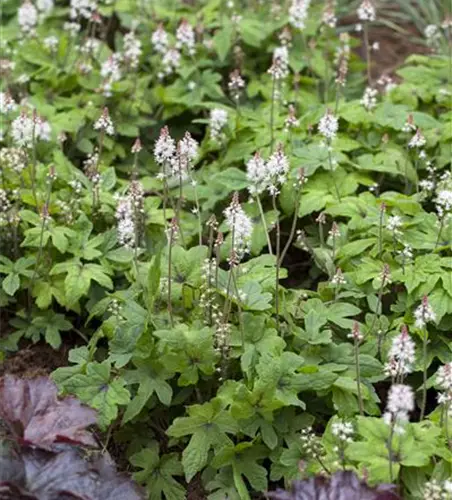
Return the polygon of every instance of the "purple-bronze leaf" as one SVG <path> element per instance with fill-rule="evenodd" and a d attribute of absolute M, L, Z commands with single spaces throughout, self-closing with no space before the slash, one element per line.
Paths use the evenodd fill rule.
<path fill-rule="evenodd" d="M 102 456 L 84 455 L 80 449 L 75 448 L 57 453 L 40 450 L 27 449 L 23 455 L 26 473 L 27 490 L 40 500 L 60 500 L 64 499 L 97 500 L 143 500 L 140 490 L 130 479 L 117 473 L 116 469 L 113 463 Z"/>
<path fill-rule="evenodd" d="M 68 442 L 81 445 L 97 446 L 93 436 L 85 429 L 89 426 L 96 423 L 96 411 L 84 405 L 75 398 L 69 397 L 58 399 L 58 391 L 56 386 L 50 379 L 43 377 L 28 380 L 6 375 L 0 382 L 0 419 L 4 420 L 12 434 L 24 443 L 47 449 L 51 449 L 54 443 Z"/>
<path fill-rule="evenodd" d="M 349 471 L 343 471 L 335 473 L 331 478 L 319 476 L 302 481 L 294 481 L 290 491 L 279 490 L 268 494 L 268 497 L 277 500 L 399 500 L 400 498 L 395 491 L 395 487 L 391 485 L 381 485 L 374 488 L 370 487 L 364 482 L 359 480 L 353 472 Z"/>

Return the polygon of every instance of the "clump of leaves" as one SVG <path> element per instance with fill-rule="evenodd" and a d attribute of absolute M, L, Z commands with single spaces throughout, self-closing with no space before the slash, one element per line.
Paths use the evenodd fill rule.
<path fill-rule="evenodd" d="M 79 499 L 94 500 L 111 499 L 138 500 L 143 497 L 133 482 L 117 473 L 115 465 L 108 455 L 100 453 L 93 435 L 86 428 L 96 423 L 96 412 L 80 403 L 76 398 L 70 397 L 58 400 L 56 385 L 45 377 L 29 380 L 25 380 L 11 376 L 5 376 L 0 382 L 0 467 L 0 498 L 6 500 L 29 499 L 44 500 Z"/>
<path fill-rule="evenodd" d="M 364 481 L 360 481 L 358 477 L 351 471 L 338 471 L 330 478 L 321 475 L 302 481 L 294 481 L 290 491 L 279 490 L 269 494 L 269 497 L 276 500 L 319 500 L 323 499 L 346 500 L 396 500 L 401 498 L 395 492 L 395 486 L 387 484 L 383 484 L 373 488 L 367 485 Z"/>

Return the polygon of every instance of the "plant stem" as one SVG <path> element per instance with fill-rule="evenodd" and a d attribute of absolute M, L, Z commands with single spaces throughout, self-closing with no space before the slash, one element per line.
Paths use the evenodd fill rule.
<path fill-rule="evenodd" d="M 276 274 L 275 289 L 275 309 L 278 327 L 279 330 L 279 319 L 278 321 L 279 313 L 279 287 L 280 265 L 280 232 L 279 213 L 276 220 Z M 272 198 L 273 209 L 278 212 L 276 204 L 276 195 L 274 194 Z"/>
<path fill-rule="evenodd" d="M 201 214 L 197 189 L 195 181 L 193 181 L 192 184 L 194 188 L 195 202 L 196 212 L 198 223 L 198 228 L 199 246 L 202 246 L 202 225 Z"/>
<path fill-rule="evenodd" d="M 428 334 L 427 330 L 424 326 L 423 337 L 423 374 L 422 395 L 421 410 L 420 417 L 420 421 L 422 421 L 425 415 L 427 395 L 427 354 Z"/>
<path fill-rule="evenodd" d="M 445 409 L 445 421 L 444 423 L 445 427 L 445 431 L 446 441 L 449 448 L 450 449 L 452 449 L 452 441 L 449 434 L 449 416 L 450 406 L 450 402 L 446 402 Z"/>
<path fill-rule="evenodd" d="M 245 349 L 245 343 L 244 328 L 243 323 L 242 310 L 240 305 L 240 301 L 239 290 L 237 285 L 237 281 L 233 270 L 231 267 L 231 274 L 237 299 L 237 304 L 239 320 L 239 326 L 241 335 L 242 349 L 243 353 Z"/>
<path fill-rule="evenodd" d="M 263 209 L 259 195 L 256 195 L 256 199 L 258 206 L 260 214 L 261 219 L 264 227 L 264 230 L 266 234 L 267 243 L 270 255 L 273 255 L 273 251 L 270 237 L 268 228 L 263 210 Z"/>
<path fill-rule="evenodd" d="M 289 237 L 282 251 L 279 260 L 280 267 L 284 260 L 286 254 L 292 242 L 296 232 L 296 227 L 298 218 L 298 214 L 301 201 L 301 186 L 300 186 L 297 193 L 297 197 L 295 205 L 294 216 L 293 214 L 292 224 L 290 232 Z"/>
<path fill-rule="evenodd" d="M 367 78 L 368 84 L 370 87 L 372 83 L 371 72 L 371 59 L 370 50 L 369 37 L 369 33 L 368 22 L 364 22 L 364 34 L 365 46 L 366 54 L 367 74 Z"/>
<path fill-rule="evenodd" d="M 326 466 L 320 457 L 318 453 L 316 453 L 315 457 L 317 461 L 318 461 L 320 465 L 329 476 L 331 473 L 329 469 Z"/>
<path fill-rule="evenodd" d="M 276 84 L 276 80 L 274 76 L 272 78 L 272 92 L 271 99 L 270 120 L 270 153 L 273 153 L 274 145 L 274 104 L 275 98 Z"/>
<path fill-rule="evenodd" d="M 379 247 L 378 252 L 378 258 L 381 260 L 383 249 L 383 225 L 384 213 L 385 213 L 384 209 L 380 208 L 379 227 L 379 232 L 378 243 Z"/>
<path fill-rule="evenodd" d="M 395 423 L 394 421 L 394 417 L 392 415 L 392 418 L 390 428 L 390 434 L 388 438 L 388 445 L 387 443 L 388 452 L 389 468 L 390 482 L 392 483 L 394 479 L 393 472 L 393 457 L 392 444 L 393 440 Z"/>
<path fill-rule="evenodd" d="M 38 253 L 35 265 L 28 289 L 28 311 L 29 319 L 31 319 L 31 309 L 32 295 L 32 291 L 36 276 L 42 256 L 43 250 L 43 241 L 44 233 L 47 221 L 48 211 L 50 200 L 52 184 L 52 179 L 50 176 L 47 195 L 45 203 L 41 217 L 42 218 Z"/>
<path fill-rule="evenodd" d="M 439 230 L 438 233 L 437 239 L 435 245 L 435 250 L 436 250 L 439 244 L 443 227 L 444 225 L 445 215 L 444 213 L 441 217 Z"/>
<path fill-rule="evenodd" d="M 169 243 L 168 256 L 168 284 L 167 291 L 168 289 L 167 302 L 167 308 L 169 316 L 170 324 L 173 328 L 174 324 L 172 306 L 171 296 L 172 288 L 171 284 L 172 276 L 171 277 L 172 271 L 172 250 L 174 230 L 171 224 L 170 233 Z"/>
<path fill-rule="evenodd" d="M 36 188 L 36 170 L 37 162 L 36 139 L 36 110 L 33 113 L 33 121 L 32 144 L 32 160 L 31 179 L 31 183 L 32 191 L 36 209 L 39 216 L 38 200 Z"/>
<path fill-rule="evenodd" d="M 334 186 L 337 198 L 340 203 L 341 199 L 341 198 L 339 190 L 337 184 L 336 180 L 334 177 L 334 171 L 331 152 L 330 150 L 331 146 L 331 140 L 328 140 L 327 145 L 328 155 L 328 159 L 331 175 L 333 179 Z"/>
<path fill-rule="evenodd" d="M 361 389 L 360 364 L 359 357 L 359 343 L 358 339 L 355 338 L 354 346 L 355 356 L 356 379 L 357 381 L 357 392 L 358 400 L 360 415 L 364 417 L 364 409 L 362 396 Z"/>

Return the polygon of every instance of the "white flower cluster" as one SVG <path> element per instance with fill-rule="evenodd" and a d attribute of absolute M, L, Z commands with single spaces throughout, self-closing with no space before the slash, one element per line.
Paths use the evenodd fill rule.
<path fill-rule="evenodd" d="M 80 51 L 84 54 L 93 54 L 98 51 L 101 43 L 99 39 L 92 37 L 87 37 L 80 49 Z"/>
<path fill-rule="evenodd" d="M 137 69 L 139 62 L 142 52 L 142 44 L 133 31 L 131 31 L 124 36 L 123 44 L 124 54 L 124 59 L 131 69 Z"/>
<path fill-rule="evenodd" d="M 427 323 L 436 321 L 436 315 L 429 303 L 427 296 L 424 296 L 422 300 L 421 305 L 414 311 L 415 321 L 415 327 L 422 329 Z"/>
<path fill-rule="evenodd" d="M 8 214 L 7 214 L 11 207 L 11 203 L 8 197 L 7 193 L 4 189 L 0 188 L 0 223 L 3 223 L 8 221 Z"/>
<path fill-rule="evenodd" d="M 387 229 L 392 232 L 395 236 L 401 234 L 400 228 L 402 227 L 403 223 L 403 221 L 401 217 L 397 215 L 389 216 L 386 226 Z"/>
<path fill-rule="evenodd" d="M 275 80 L 279 80 L 284 79 L 288 76 L 289 72 L 289 54 L 287 46 L 283 45 L 274 49 L 273 53 L 272 64 L 268 71 L 268 73 L 272 75 Z"/>
<path fill-rule="evenodd" d="M 167 51 L 169 43 L 169 39 L 168 34 L 164 29 L 163 24 L 159 24 L 157 28 L 153 33 L 151 37 L 151 42 L 155 51 L 158 53 L 163 55 Z"/>
<path fill-rule="evenodd" d="M 48 14 L 54 7 L 54 0 L 36 0 L 36 6 L 41 16 L 44 16 Z"/>
<path fill-rule="evenodd" d="M 301 445 L 304 453 L 309 457 L 317 457 L 323 454 L 323 449 L 320 440 L 313 431 L 311 427 L 307 427 L 309 428 L 302 429 L 300 437 Z"/>
<path fill-rule="evenodd" d="M 360 5 L 357 10 L 357 14 L 360 21 L 369 22 L 374 22 L 376 19 L 376 10 L 374 5 L 372 1 L 370 0 L 364 0 Z"/>
<path fill-rule="evenodd" d="M 70 21 L 71 22 L 65 22 L 63 26 L 64 30 L 64 31 L 69 33 L 71 37 L 76 37 L 78 33 L 79 33 L 81 29 L 81 25 L 79 23 Z"/>
<path fill-rule="evenodd" d="M 353 339 L 355 342 L 360 343 L 363 339 L 364 338 L 361 332 L 359 323 L 356 321 L 354 321 L 351 333 L 347 334 L 347 338 Z"/>
<path fill-rule="evenodd" d="M 340 441 L 347 443 L 349 443 L 353 441 L 352 437 L 354 433 L 354 429 L 352 423 L 344 421 L 334 422 L 331 426 L 331 431 L 333 435 Z"/>
<path fill-rule="evenodd" d="M 296 116 L 296 113 L 295 108 L 293 104 L 290 104 L 288 110 L 289 111 L 284 123 L 284 127 L 286 131 L 289 131 L 290 129 L 298 127 L 300 123 Z"/>
<path fill-rule="evenodd" d="M 442 36 L 440 29 L 437 25 L 433 24 L 428 24 L 424 30 L 424 35 L 426 39 L 428 47 L 437 48 L 440 44 Z"/>
<path fill-rule="evenodd" d="M 220 138 L 222 130 L 228 121 L 228 114 L 226 110 L 219 108 L 215 108 L 210 111 L 210 117 L 209 121 L 210 129 L 210 136 L 212 140 L 217 140 Z"/>
<path fill-rule="evenodd" d="M 162 60 L 163 72 L 159 73 L 158 77 L 162 79 L 166 76 L 168 76 L 173 73 L 179 68 L 181 60 L 181 53 L 177 49 L 173 48 L 166 51 L 163 56 Z"/>
<path fill-rule="evenodd" d="M 445 405 L 448 411 L 448 416 L 452 418 L 452 362 L 449 362 L 439 368 L 436 375 L 436 384 L 444 391 L 438 394 L 438 403 Z"/>
<path fill-rule="evenodd" d="M 130 248 L 134 248 L 138 243 L 138 233 L 140 229 L 140 222 L 144 213 L 143 203 L 144 197 L 144 191 L 141 183 L 135 180 L 131 182 L 127 195 L 119 198 L 115 214 L 117 221 L 118 240 L 121 245 Z"/>
<path fill-rule="evenodd" d="M 247 163 L 247 178 L 251 184 L 249 188 L 250 193 L 254 195 L 258 195 L 267 190 L 273 197 L 279 193 L 279 188 L 286 180 L 289 169 L 289 160 L 283 151 L 282 146 L 279 146 L 276 152 L 271 155 L 266 162 L 257 152 Z"/>
<path fill-rule="evenodd" d="M 10 92 L 0 92 L 0 114 L 5 114 L 16 111 L 18 106 L 17 104 L 9 93 Z"/>
<path fill-rule="evenodd" d="M 378 92 L 377 90 L 371 87 L 366 87 L 363 96 L 360 101 L 361 105 L 368 111 L 370 111 L 375 108 L 377 104 L 377 100 Z"/>
<path fill-rule="evenodd" d="M 117 222 L 118 240 L 121 245 L 127 247 L 133 247 L 135 240 L 135 229 L 133 208 L 131 199 L 128 195 L 119 199 L 116 210 L 115 215 Z"/>
<path fill-rule="evenodd" d="M 198 155 L 198 149 L 199 147 L 197 141 L 192 138 L 190 133 L 186 132 L 183 139 L 177 142 L 176 154 L 171 161 L 171 175 L 180 181 L 185 180 L 190 177 L 190 173 L 194 162 Z"/>
<path fill-rule="evenodd" d="M 190 55 L 194 55 L 195 51 L 195 33 L 193 28 L 188 21 L 184 19 L 181 22 L 176 32 L 176 48 L 181 49 L 185 48 Z"/>
<path fill-rule="evenodd" d="M 109 305 L 108 306 L 107 311 L 111 313 L 115 317 L 116 321 L 120 322 L 124 322 L 126 319 L 123 315 L 123 308 L 124 310 L 122 303 L 119 302 L 118 299 L 112 299 Z"/>
<path fill-rule="evenodd" d="M 239 70 L 237 69 L 230 73 L 229 78 L 228 85 L 228 89 L 232 99 L 238 101 L 242 92 L 245 87 L 245 82 L 241 75 Z"/>
<path fill-rule="evenodd" d="M 442 482 L 435 479 L 431 479 L 431 480 L 425 483 L 423 491 L 423 500 L 452 500 L 452 480 L 446 480 Z"/>
<path fill-rule="evenodd" d="M 33 136 L 35 140 L 42 140 L 46 141 L 50 140 L 51 129 L 48 122 L 39 117 L 34 118 L 30 117 L 23 111 L 11 124 L 11 136 L 16 146 L 21 147 L 31 147 L 33 143 Z"/>
<path fill-rule="evenodd" d="M 180 180 L 184 180 L 189 177 L 192 166 L 198 155 L 199 144 L 194 140 L 189 132 L 185 133 L 184 138 L 177 142 L 177 147 L 175 141 L 169 133 L 168 127 L 163 127 L 154 147 L 154 160 L 162 167 L 162 171 L 158 177 L 164 179 L 174 177 Z"/>
<path fill-rule="evenodd" d="M 338 117 L 337 119 L 329 108 L 321 119 L 319 123 L 318 128 L 319 132 L 324 136 L 327 141 L 330 141 L 336 137 L 338 129 Z"/>
<path fill-rule="evenodd" d="M 448 216 L 452 211 L 452 189 L 437 189 L 435 202 L 437 211 L 440 217 L 442 217 L 447 214 Z"/>
<path fill-rule="evenodd" d="M 103 62 L 101 66 L 100 73 L 104 80 L 102 84 L 102 89 L 104 97 L 110 97 L 112 94 L 112 84 L 120 80 L 122 76 L 120 64 L 121 64 L 122 55 L 119 53 L 113 53 L 107 60 Z"/>
<path fill-rule="evenodd" d="M 440 178 L 436 186 L 435 192 L 436 196 L 434 201 L 438 215 L 441 219 L 452 216 L 452 176 L 450 172 L 445 172 Z M 433 183 L 433 188 L 435 183 Z"/>
<path fill-rule="evenodd" d="M 414 120 L 414 118 L 412 114 L 409 114 L 402 128 L 402 131 L 407 133 L 411 132 L 416 131 L 416 126 Z"/>
<path fill-rule="evenodd" d="M 71 19 L 84 18 L 89 19 L 96 10 L 97 6 L 95 0 L 70 0 L 70 15 Z"/>
<path fill-rule="evenodd" d="M 241 259 L 245 253 L 249 252 L 253 228 L 253 224 L 251 219 L 244 211 L 239 202 L 237 194 L 234 194 L 231 204 L 223 211 L 226 219 L 226 224 L 232 234 L 232 251 L 236 253 L 237 257 Z"/>
<path fill-rule="evenodd" d="M 44 47 L 50 52 L 54 53 L 57 49 L 59 44 L 59 40 L 57 36 L 52 35 L 45 38 L 44 37 L 43 43 Z"/>
<path fill-rule="evenodd" d="M 298 29 L 303 30 L 305 27 L 306 20 L 308 15 L 308 10 L 310 6 L 311 0 L 293 0 L 289 9 L 289 21 L 291 25 Z"/>
<path fill-rule="evenodd" d="M 386 423 L 389 424 L 394 425 L 394 431 L 398 434 L 404 433 L 403 424 L 409 421 L 409 413 L 414 410 L 414 396 L 412 388 L 409 386 L 401 384 L 393 384 L 390 388 L 388 395 L 386 412 L 383 417 Z"/>
<path fill-rule="evenodd" d="M 23 149 L 19 148 L 2 148 L 0 151 L 0 164 L 4 169 L 8 168 L 19 174 L 26 168 L 27 162 L 26 154 Z"/>
<path fill-rule="evenodd" d="M 340 268 L 337 268 L 337 269 L 334 275 L 331 279 L 331 284 L 335 286 L 339 286 L 343 285 L 347 283 L 342 271 Z"/>
<path fill-rule="evenodd" d="M 109 112 L 107 107 L 105 107 L 102 114 L 99 118 L 94 124 L 94 129 L 102 132 L 107 134 L 111 136 L 114 135 L 115 131 L 113 123 L 110 117 Z"/>
<path fill-rule="evenodd" d="M 176 150 L 175 140 L 170 136 L 169 131 L 167 126 L 161 129 L 159 137 L 155 143 L 154 152 L 154 158 L 156 162 L 160 165 L 170 164 Z"/>
<path fill-rule="evenodd" d="M 87 159 L 83 163 L 83 169 L 85 174 L 92 183 L 96 186 L 98 185 L 101 179 L 98 169 L 99 157 L 99 152 L 95 152 L 88 155 Z"/>
<path fill-rule="evenodd" d="M 34 32 L 35 29 L 38 22 L 38 11 L 31 1 L 27 0 L 18 8 L 18 21 L 21 31 L 26 34 L 30 34 Z"/>
<path fill-rule="evenodd" d="M 401 380 L 407 374 L 411 373 L 415 359 L 415 345 L 408 332 L 408 329 L 404 326 L 400 334 L 394 338 L 388 354 L 388 361 L 385 367 L 385 374 L 394 378 L 399 377 Z"/>
<path fill-rule="evenodd" d="M 348 33 L 344 32 L 339 35 L 340 44 L 336 51 L 334 62 L 337 68 L 337 73 L 335 81 L 339 86 L 345 86 L 348 71 L 350 55 L 350 37 Z"/>
<path fill-rule="evenodd" d="M 335 28 L 337 23 L 337 18 L 335 14 L 335 1 L 333 0 L 327 0 L 324 9 L 322 13 L 322 23 L 331 28 Z"/>
<path fill-rule="evenodd" d="M 377 85 L 378 85 L 382 88 L 382 92 L 386 93 L 387 95 L 392 90 L 397 87 L 397 85 L 393 79 L 390 76 L 382 74 L 380 77 L 377 81 Z"/>
<path fill-rule="evenodd" d="M 419 148 L 423 147 L 426 143 L 426 140 L 422 133 L 419 127 L 416 131 L 415 135 L 413 136 L 409 142 L 408 147 L 411 148 Z"/>

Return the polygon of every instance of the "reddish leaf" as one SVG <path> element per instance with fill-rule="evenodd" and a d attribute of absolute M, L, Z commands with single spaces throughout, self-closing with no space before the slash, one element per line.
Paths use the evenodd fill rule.
<path fill-rule="evenodd" d="M 15 500 L 22 499 L 53 500 L 142 500 L 143 496 L 138 488 L 133 482 L 117 473 L 115 467 L 109 460 L 102 456 L 84 455 L 80 449 L 74 448 L 58 453 L 29 448 L 23 448 L 22 457 L 25 473 L 24 481 L 20 484 L 14 484 L 10 482 L 2 482 L 0 476 L 0 499 Z"/>
<path fill-rule="evenodd" d="M 24 443 L 50 449 L 54 443 L 63 442 L 69 442 L 82 445 L 96 446 L 96 443 L 90 432 L 85 429 L 89 426 L 96 423 L 96 411 L 81 404 L 76 398 L 70 397 L 59 399 L 56 385 L 46 377 L 27 380 L 7 375 L 0 382 L 0 418 L 4 420 L 12 433 Z"/>
<path fill-rule="evenodd" d="M 381 485 L 375 488 L 372 488 L 362 481 L 360 481 L 354 473 L 350 471 L 342 471 L 336 473 L 330 478 L 319 476 L 306 480 L 293 482 L 291 491 L 280 490 L 268 494 L 269 498 L 277 500 L 373 500 L 399 500 L 400 498 L 395 492 L 395 487 L 391 485 Z"/>

